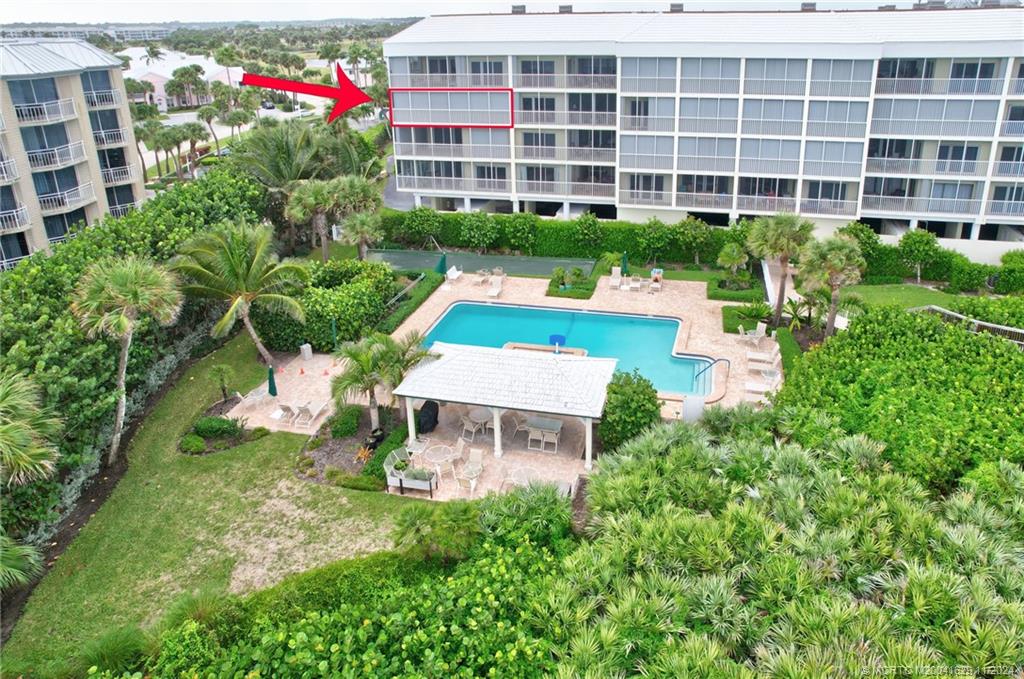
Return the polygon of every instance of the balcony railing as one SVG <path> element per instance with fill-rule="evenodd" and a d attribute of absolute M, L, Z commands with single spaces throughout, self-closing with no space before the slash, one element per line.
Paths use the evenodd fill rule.
<path fill-rule="evenodd" d="M 491 74 L 469 74 L 465 73 L 447 74 L 397 74 L 391 73 L 390 78 L 391 87 L 430 87 L 435 88 L 468 87 L 490 88 L 495 87 L 508 87 L 507 75 L 503 73 Z"/>
<path fill-rule="evenodd" d="M 591 162 L 614 163 L 616 152 L 614 148 L 571 147 L 555 146 L 538 146 L 522 145 L 516 147 L 516 158 L 526 160 L 577 161 Z"/>
<path fill-rule="evenodd" d="M 1002 136 L 1013 136 L 1015 137 L 1024 136 L 1024 121 L 1005 121 L 1002 126 Z"/>
<path fill-rule="evenodd" d="M 669 190 L 660 191 L 654 190 L 638 190 L 622 189 L 619 193 L 619 203 L 623 204 L 640 205 L 673 207 L 673 192 Z"/>
<path fill-rule="evenodd" d="M 1024 94 L 1024 78 L 1011 78 L 1009 86 L 1009 94 Z"/>
<path fill-rule="evenodd" d="M 17 166 L 15 160 L 13 158 L 1 161 L 0 162 L 0 183 L 6 184 L 15 181 L 19 176 Z"/>
<path fill-rule="evenodd" d="M 495 111 L 482 109 L 474 109 L 470 110 L 462 109 L 455 110 L 449 109 L 428 109 L 394 108 L 392 112 L 395 125 L 414 125 L 418 124 L 427 125 L 455 126 L 474 125 L 490 125 L 507 126 L 511 124 L 510 111 L 506 110 Z"/>
<path fill-rule="evenodd" d="M 620 156 L 619 166 L 625 169 L 659 169 L 672 170 L 673 168 L 675 159 L 673 155 L 646 154 L 634 153 L 627 153 L 623 152 Z"/>
<path fill-rule="evenodd" d="M 510 193 L 510 182 L 506 179 L 485 179 L 454 177 L 434 177 L 397 175 L 397 185 L 399 189 L 442 191 L 477 192 L 498 193 Z"/>
<path fill-rule="evenodd" d="M 875 172 L 889 174 L 914 174 L 976 176 L 985 174 L 988 161 L 935 159 L 892 158 L 868 158 L 866 162 L 866 169 L 868 173 Z"/>
<path fill-rule="evenodd" d="M 58 122 L 76 117 L 77 113 L 73 99 L 62 99 L 53 101 L 29 104 L 15 105 L 15 111 L 18 121 L 25 123 L 41 123 Z"/>
<path fill-rule="evenodd" d="M 865 195 L 862 200 L 862 208 L 866 210 L 874 210 L 891 212 L 977 215 L 980 209 L 982 200 L 974 199 L 936 198 L 922 197 L 908 197 Z"/>
<path fill-rule="evenodd" d="M 808 160 L 804 159 L 803 171 L 804 175 L 835 177 L 860 177 L 862 166 L 861 162 L 845 161 L 826 161 Z"/>
<path fill-rule="evenodd" d="M 572 196 L 590 198 L 614 198 L 615 192 L 615 185 L 611 183 L 577 182 L 567 181 L 555 181 L 551 182 L 519 179 L 516 186 L 518 194 L 526 194 Z"/>
<path fill-rule="evenodd" d="M 17 265 L 20 261 L 27 258 L 29 256 L 25 256 L 7 257 L 0 259 L 0 270 L 7 270 L 11 269 Z"/>
<path fill-rule="evenodd" d="M 999 94 L 1002 86 L 1002 79 L 989 78 L 985 79 L 961 78 L 878 78 L 876 82 L 875 90 L 876 94 L 953 94 L 974 95 Z"/>
<path fill-rule="evenodd" d="M 732 207 L 733 198 L 731 194 L 697 193 L 691 192 L 676 192 L 676 207 L 685 208 L 696 208 L 719 209 L 730 210 Z"/>
<path fill-rule="evenodd" d="M 796 209 L 796 199 L 791 197 L 758 196 L 740 195 L 737 198 L 737 209 L 750 210 L 775 213 L 780 212 L 794 212 Z"/>
<path fill-rule="evenodd" d="M 613 74 L 576 74 L 568 73 L 536 74 L 516 73 L 513 80 L 515 88 L 562 89 L 598 89 L 615 90 L 617 76 Z"/>
<path fill-rule="evenodd" d="M 1020 217 L 1024 215 L 1024 201 L 990 200 L 987 205 L 986 213 L 992 215 L 1003 215 Z"/>
<path fill-rule="evenodd" d="M 118 145 L 122 145 L 126 143 L 127 135 L 127 128 L 119 128 L 115 129 L 93 130 L 94 143 L 98 147 L 104 147 Z"/>
<path fill-rule="evenodd" d="M 738 122 L 736 118 L 714 119 L 716 118 L 683 118 L 681 117 L 678 122 L 678 127 L 680 132 L 704 133 L 720 133 L 735 134 L 737 129 Z"/>
<path fill-rule="evenodd" d="M 39 196 L 40 209 L 45 213 L 68 211 L 96 200 L 92 182 L 89 182 L 68 190 Z"/>
<path fill-rule="evenodd" d="M 783 135 L 798 136 L 802 134 L 803 122 L 800 120 L 771 120 L 767 119 L 751 120 L 742 120 L 742 132 L 746 134 L 767 135 Z"/>
<path fill-rule="evenodd" d="M 995 164 L 995 174 L 998 176 L 1003 176 L 1024 177 L 1024 161 L 997 161 Z"/>
<path fill-rule="evenodd" d="M 811 214 L 852 216 L 856 214 L 858 207 L 857 201 L 822 199 L 805 199 L 800 200 L 800 212 Z"/>
<path fill-rule="evenodd" d="M 468 158 L 509 159 L 511 151 L 509 145 L 468 144 L 418 143 L 412 142 L 395 142 L 394 149 L 396 156 L 453 158 Z"/>
<path fill-rule="evenodd" d="M 0 212 L 0 233 L 15 231 L 29 225 L 29 216 L 26 206 L 19 206 L 16 208 Z"/>
<path fill-rule="evenodd" d="M 117 217 L 122 217 L 135 210 L 140 208 L 143 202 L 142 199 L 131 203 L 117 204 L 109 206 L 109 211 L 112 216 Z"/>
<path fill-rule="evenodd" d="M 684 93 L 706 93 L 710 94 L 729 93 L 739 93 L 739 78 L 690 78 L 683 76 L 680 81 L 680 90 Z"/>
<path fill-rule="evenodd" d="M 866 134 L 867 128 L 867 122 L 832 122 L 826 121 L 808 120 L 807 125 L 807 136 L 863 138 Z"/>
<path fill-rule="evenodd" d="M 739 170 L 742 172 L 749 172 L 761 174 L 799 174 L 799 160 L 779 159 L 741 158 L 739 161 Z"/>
<path fill-rule="evenodd" d="M 871 87 L 871 80 L 850 80 L 818 81 L 812 80 L 810 86 L 810 94 L 817 96 L 860 97 L 866 97 L 870 95 Z"/>
<path fill-rule="evenodd" d="M 731 156 L 694 156 L 680 155 L 678 158 L 678 170 L 724 172 L 733 173 L 735 166 L 735 158 Z"/>
<path fill-rule="evenodd" d="M 80 162 L 85 160 L 85 151 L 83 142 L 79 141 L 57 147 L 28 151 L 27 156 L 31 169 L 44 169 L 57 168 Z"/>
<path fill-rule="evenodd" d="M 91 108 L 99 108 L 115 106 L 119 105 L 123 99 L 121 92 L 117 90 L 110 89 L 106 90 L 85 91 L 84 94 L 87 106 Z"/>
<path fill-rule="evenodd" d="M 676 79 L 674 76 L 658 77 L 643 77 L 623 76 L 620 80 L 620 91 L 625 92 L 676 92 Z"/>
<path fill-rule="evenodd" d="M 104 185 L 109 186 L 127 183 L 135 180 L 136 176 L 135 165 L 113 167 L 101 170 L 101 174 Z"/>
<path fill-rule="evenodd" d="M 992 136 L 995 128 L 995 121 L 940 120 L 899 119 L 876 119 L 871 122 L 871 134 L 928 135 L 941 136 L 945 135 L 968 136 Z"/>
<path fill-rule="evenodd" d="M 744 94 L 771 95 L 804 95 L 806 87 L 806 80 L 802 79 L 765 79 L 747 78 L 744 82 Z"/>
<path fill-rule="evenodd" d="M 517 109 L 515 113 L 516 125 L 575 125 L 612 127 L 616 125 L 617 114 L 613 112 L 589 111 L 527 111 Z"/>
<path fill-rule="evenodd" d="M 620 123 L 620 129 L 626 131 L 663 131 L 670 132 L 674 130 L 675 121 L 673 117 L 663 116 L 641 116 L 623 115 L 619 117 Z"/>

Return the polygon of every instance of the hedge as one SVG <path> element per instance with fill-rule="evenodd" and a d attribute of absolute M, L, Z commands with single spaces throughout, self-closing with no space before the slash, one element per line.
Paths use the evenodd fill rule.
<path fill-rule="evenodd" d="M 745 303 L 765 301 L 765 293 L 763 285 L 760 281 L 752 281 L 753 285 L 750 289 L 742 290 L 732 290 L 720 287 L 723 277 L 713 277 L 708 280 L 707 285 L 706 295 L 709 300 L 736 302 L 747 302 Z"/>
<path fill-rule="evenodd" d="M 406 294 L 406 298 L 397 305 L 393 309 L 378 325 L 378 330 L 389 335 L 396 330 L 444 281 L 444 275 L 432 271 L 424 273 L 424 278 L 420 281 Z"/>
<path fill-rule="evenodd" d="M 966 297 L 958 298 L 951 304 L 952 310 L 975 319 L 990 323 L 1017 328 L 1024 328 L 1024 296 L 1011 296 L 1002 298 L 996 298 Z"/>
<path fill-rule="evenodd" d="M 74 503 L 84 482 L 98 470 L 100 453 L 108 444 L 117 394 L 115 390 L 118 348 L 111 339 L 87 340 L 69 309 L 72 291 L 85 267 L 106 256 L 140 255 L 164 262 L 175 254 L 180 244 L 197 232 L 222 221 L 259 220 L 264 212 L 265 192 L 254 181 L 219 168 L 192 182 L 180 183 L 145 203 L 143 207 L 120 218 L 107 217 L 52 248 L 52 255 L 41 251 L 20 262 L 14 269 L 0 275 L 0 320 L 3 361 L 36 381 L 44 390 L 46 403 L 62 416 L 65 425 L 57 476 L 52 479 L 11 490 L 2 504 L 2 527 L 11 534 L 38 542 L 48 537 L 61 510 Z M 196 351 L 208 349 L 209 308 L 193 301 L 187 304 L 176 326 L 164 329 L 143 321 L 134 338 L 127 374 L 128 418 L 139 413 L 147 396 L 158 389 L 176 366 Z"/>

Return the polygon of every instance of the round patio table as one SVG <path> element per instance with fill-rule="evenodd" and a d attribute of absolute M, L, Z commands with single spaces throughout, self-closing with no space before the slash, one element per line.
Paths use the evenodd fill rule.
<path fill-rule="evenodd" d="M 439 483 L 441 479 L 441 473 L 440 466 L 455 459 L 456 455 L 452 447 L 445 445 L 435 445 L 426 449 L 423 453 L 423 459 L 430 464 L 434 465 Z"/>
<path fill-rule="evenodd" d="M 468 418 L 472 421 L 479 424 L 485 424 L 492 419 L 492 415 L 489 409 L 482 407 L 477 407 L 469 409 Z"/>

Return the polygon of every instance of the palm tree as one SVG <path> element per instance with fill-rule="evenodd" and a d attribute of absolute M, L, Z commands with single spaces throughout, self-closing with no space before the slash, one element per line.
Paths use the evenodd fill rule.
<path fill-rule="evenodd" d="M 380 192 L 376 185 L 362 177 L 350 175 L 337 178 L 339 190 L 342 196 L 341 204 L 339 208 L 339 213 L 342 218 L 358 213 L 375 212 L 380 208 L 382 200 Z"/>
<path fill-rule="evenodd" d="M 174 166 L 176 175 L 181 178 L 180 162 L 180 158 L 175 155 L 174 152 L 178 144 L 178 134 L 172 127 L 163 127 L 154 137 L 154 145 L 165 153 L 165 158 L 166 172 L 169 173 L 171 168 L 171 158 L 174 157 Z"/>
<path fill-rule="evenodd" d="M 391 392 L 402 382 L 409 371 L 423 361 L 436 359 L 438 355 L 430 352 L 424 345 L 424 335 L 418 331 L 411 331 L 402 338 L 397 340 L 391 336 L 381 333 L 377 335 L 376 339 L 380 353 L 381 373 L 383 377 L 383 383 Z"/>
<path fill-rule="evenodd" d="M 852 285 L 858 282 L 867 264 L 861 253 L 859 245 L 855 240 L 840 235 L 821 241 L 811 240 L 801 251 L 799 268 L 804 287 L 811 291 L 821 288 L 829 290 L 830 297 L 825 334 L 827 338 L 834 333 L 836 316 L 840 300 L 840 290 L 843 286 Z"/>
<path fill-rule="evenodd" d="M 269 227 L 239 224 L 226 226 L 199 234 L 182 246 L 179 257 L 175 259 L 172 269 L 181 274 L 185 280 L 184 291 L 191 296 L 228 302 L 228 309 L 210 332 L 216 338 L 227 336 L 237 320 L 241 320 L 261 355 L 269 366 L 274 366 L 273 358 L 261 341 L 250 320 L 250 309 L 255 303 L 273 312 L 282 312 L 304 323 L 304 314 L 301 304 L 292 294 L 308 276 L 305 266 L 296 262 L 280 261 L 273 247 L 272 231 Z"/>
<path fill-rule="evenodd" d="M 214 51 L 214 59 L 217 64 L 225 67 L 228 78 L 228 85 L 233 87 L 231 76 L 230 68 L 239 65 L 241 58 L 235 49 L 232 45 L 226 45 Z"/>
<path fill-rule="evenodd" d="M 748 256 L 745 250 L 741 244 L 736 242 L 729 242 L 723 247 L 718 256 L 717 263 L 721 266 L 729 268 L 731 277 L 735 278 L 738 269 L 746 265 L 748 261 Z"/>
<path fill-rule="evenodd" d="M 369 245 L 383 238 L 383 233 L 380 216 L 373 213 L 362 212 L 351 215 L 345 222 L 341 239 L 344 244 L 357 246 L 358 259 L 363 261 L 366 257 L 367 251 Z"/>
<path fill-rule="evenodd" d="M 126 399 L 125 386 L 128 358 L 135 330 L 142 316 L 150 316 L 163 325 L 170 325 L 176 320 L 183 299 L 175 276 L 161 266 L 144 259 L 130 256 L 123 258 L 112 258 L 93 263 L 80 278 L 70 308 L 90 339 L 105 334 L 121 341 L 117 376 L 117 408 L 108 464 L 113 464 L 117 458 L 124 421 Z"/>
<path fill-rule="evenodd" d="M 199 141 L 206 141 L 209 137 L 207 130 L 202 123 L 196 122 L 186 122 L 179 127 L 182 135 L 189 144 L 189 149 L 187 158 L 191 168 L 190 174 L 194 179 L 198 162 L 197 145 Z"/>
<path fill-rule="evenodd" d="M 145 51 L 144 59 L 147 65 L 151 65 L 152 61 L 158 61 L 163 57 L 163 53 L 157 44 L 147 44 Z"/>
<path fill-rule="evenodd" d="M 797 214 L 781 213 L 770 217 L 759 217 L 753 224 L 747 239 L 748 249 L 757 256 L 767 258 L 778 258 L 780 263 L 780 278 L 777 298 L 773 318 L 773 326 L 779 325 L 786 294 L 786 281 L 789 274 L 789 261 L 810 238 L 814 228 L 814 223 L 800 218 Z"/>
<path fill-rule="evenodd" d="M 332 75 L 334 72 L 334 63 L 343 56 L 342 47 L 336 43 L 325 43 L 320 46 L 317 54 L 318 58 L 328 60 L 328 70 Z"/>
<path fill-rule="evenodd" d="M 43 572 L 40 552 L 33 546 L 19 543 L 10 537 L 0 527 L 0 590 L 6 590 L 12 587 L 26 585 Z"/>
<path fill-rule="evenodd" d="M 60 421 L 49 408 L 43 405 L 41 389 L 32 381 L 9 367 L 0 370 L 0 481 L 4 486 L 22 485 L 49 477 L 53 473 L 59 452 L 52 441 L 59 432 Z"/>
<path fill-rule="evenodd" d="M 216 151 L 218 156 L 220 155 L 220 147 L 218 138 L 212 124 L 218 117 L 219 113 L 217 107 L 210 105 L 201 106 L 197 111 L 197 119 L 206 124 L 212 137 L 215 142 Z"/>
<path fill-rule="evenodd" d="M 142 144 L 145 143 L 147 148 L 152 146 L 152 139 L 162 126 L 157 120 L 148 120 L 143 122 L 135 124 L 133 130 L 136 142 L 137 151 L 142 169 L 143 178 L 145 178 L 147 170 L 142 149 Z"/>
<path fill-rule="evenodd" d="M 289 220 L 299 223 L 311 222 L 315 231 L 320 238 L 323 261 L 328 261 L 329 257 L 327 230 L 327 221 L 340 211 L 343 197 L 338 180 L 325 181 L 325 180 L 310 179 L 298 182 L 288 200 L 285 214 Z"/>
<path fill-rule="evenodd" d="M 376 388 L 386 382 L 387 370 L 382 360 L 384 356 L 378 339 L 370 335 L 356 342 L 344 343 L 336 352 L 337 357 L 345 360 L 345 369 L 332 379 L 332 394 L 339 409 L 344 406 L 346 398 L 351 395 L 366 395 L 368 399 L 372 430 L 380 429 L 379 405 L 376 396 Z"/>
<path fill-rule="evenodd" d="M 368 49 L 363 43 L 357 42 L 350 43 L 347 53 L 347 60 L 353 73 L 355 86 L 360 86 L 361 77 L 361 63 L 364 58 L 368 56 Z"/>

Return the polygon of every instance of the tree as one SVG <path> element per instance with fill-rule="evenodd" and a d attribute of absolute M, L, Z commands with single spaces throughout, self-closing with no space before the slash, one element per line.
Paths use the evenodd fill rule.
<path fill-rule="evenodd" d="M 171 268 L 185 279 L 184 292 L 190 296 L 227 302 L 228 309 L 211 330 L 212 337 L 225 337 L 240 319 L 268 366 L 274 366 L 273 358 L 261 341 L 250 320 L 250 309 L 255 304 L 274 312 L 285 313 L 300 322 L 304 322 L 304 310 L 294 294 L 299 286 L 309 278 L 306 267 L 298 262 L 280 261 L 273 247 L 272 231 L 268 227 L 243 224 L 227 224 L 219 228 L 199 234 L 183 245 Z"/>
<path fill-rule="evenodd" d="M 366 259 L 368 246 L 380 240 L 384 235 L 381 225 L 381 217 L 374 213 L 360 212 L 349 216 L 342 229 L 341 240 L 345 245 L 357 245 L 358 259 L 362 260 Z"/>
<path fill-rule="evenodd" d="M 329 72 L 333 74 L 335 70 L 334 66 L 335 62 L 343 56 L 342 47 L 337 43 L 329 42 L 321 45 L 318 50 L 317 54 L 318 58 L 327 60 Z"/>
<path fill-rule="evenodd" d="M 229 364 L 216 364 L 210 370 L 210 374 L 217 382 L 221 390 L 222 396 L 222 400 L 226 402 L 228 399 L 228 384 L 234 377 L 234 372 L 232 368 Z"/>
<path fill-rule="evenodd" d="M 172 73 L 172 80 L 165 85 L 165 89 L 173 82 L 179 83 L 183 87 L 186 97 L 188 105 L 198 105 L 200 96 L 205 95 L 208 91 L 208 87 L 203 77 L 204 71 L 202 67 L 196 64 L 176 68 Z"/>
<path fill-rule="evenodd" d="M 342 199 L 339 211 L 342 218 L 346 218 L 352 214 L 366 212 L 375 212 L 380 208 L 382 201 L 381 195 L 376 185 L 362 177 L 349 175 L 337 178 Z"/>
<path fill-rule="evenodd" d="M 145 143 L 148 149 L 153 147 L 153 139 L 162 127 L 161 123 L 155 120 L 148 120 L 141 123 L 136 123 L 133 127 L 137 151 L 142 169 L 144 179 L 147 171 L 141 144 Z"/>
<path fill-rule="evenodd" d="M 397 340 L 389 335 L 381 333 L 377 335 L 378 348 L 381 353 L 381 372 L 384 384 L 391 392 L 402 382 L 409 371 L 423 361 L 436 359 L 438 355 L 430 352 L 424 345 L 424 335 L 418 331 L 411 331 L 402 338 Z"/>
<path fill-rule="evenodd" d="M 151 317 L 162 325 L 174 324 L 183 299 L 175 276 L 163 267 L 145 259 L 132 256 L 124 258 L 112 258 L 93 263 L 83 274 L 74 292 L 71 309 L 89 338 L 95 338 L 104 334 L 120 341 L 120 353 L 117 371 L 117 407 L 108 464 L 113 464 L 117 459 L 124 421 L 126 401 L 125 384 L 128 358 L 135 331 L 143 316 Z"/>
<path fill-rule="evenodd" d="M 808 290 L 827 289 L 830 293 L 830 297 L 825 334 L 827 338 L 834 333 L 836 316 L 840 300 L 840 288 L 857 283 L 866 267 L 866 262 L 856 241 L 848 237 L 836 236 L 822 241 L 812 240 L 801 251 L 799 268 L 803 286 Z"/>
<path fill-rule="evenodd" d="M 741 243 L 729 242 L 724 245 L 719 254 L 717 260 L 718 265 L 730 269 L 730 277 L 735 277 L 739 268 L 744 267 L 747 263 L 749 258 Z"/>
<path fill-rule="evenodd" d="M 155 91 L 154 83 L 144 80 L 141 81 L 125 77 L 124 82 L 126 93 L 133 99 L 137 96 L 142 95 L 144 102 L 149 104 L 149 100 L 146 95 Z"/>
<path fill-rule="evenodd" d="M 372 430 L 380 429 L 379 404 L 376 397 L 376 388 L 385 383 L 387 371 L 383 361 L 383 352 L 377 338 L 370 336 L 355 342 L 344 343 L 336 352 L 336 356 L 345 361 L 344 370 L 332 379 L 332 394 L 336 402 L 336 407 L 339 411 L 345 404 L 347 397 L 354 395 L 367 395 Z"/>
<path fill-rule="evenodd" d="M 49 477 L 54 471 L 59 452 L 53 442 L 59 432 L 60 422 L 51 409 L 43 405 L 41 391 L 36 383 L 7 367 L 0 370 L 0 481 L 6 487 L 22 485 Z"/>
<path fill-rule="evenodd" d="M 761 217 L 754 221 L 747 239 L 747 247 L 755 256 L 767 258 L 778 258 L 780 263 L 780 278 L 773 320 L 773 326 L 779 326 L 786 295 L 786 282 L 790 272 L 789 265 L 790 260 L 810 238 L 814 228 L 814 223 L 800 218 L 797 214 L 781 213 L 770 217 Z"/>
<path fill-rule="evenodd" d="M 917 285 L 921 283 L 921 272 L 923 267 L 935 261 L 939 255 L 941 250 L 934 234 L 924 229 L 912 229 L 903 234 L 898 244 L 899 255 L 904 262 L 915 269 Z"/>
<path fill-rule="evenodd" d="M 236 109 L 224 114 L 221 118 L 221 122 L 231 128 L 232 139 L 235 137 L 235 129 L 237 128 L 240 134 L 243 126 L 250 123 L 252 119 L 252 115 L 250 112 L 238 109 Z"/>
<path fill-rule="evenodd" d="M 219 140 L 217 136 L 212 123 L 217 119 L 219 113 L 216 107 L 212 105 L 206 105 L 199 108 L 197 112 L 197 119 L 206 124 L 215 143 L 216 151 L 219 156 L 220 150 Z"/>
<path fill-rule="evenodd" d="M 226 45 L 214 51 L 214 60 L 219 65 L 224 66 L 227 74 L 229 87 L 234 87 L 231 76 L 231 67 L 236 67 L 240 64 L 241 60 L 240 56 L 232 45 Z"/>
<path fill-rule="evenodd" d="M 360 87 L 361 79 L 361 69 L 362 61 L 368 57 L 369 51 L 366 45 L 357 41 L 353 41 L 349 46 L 347 52 L 347 60 L 353 74 L 354 84 Z"/>
<path fill-rule="evenodd" d="M 302 223 L 310 222 L 320 239 L 323 262 L 329 261 L 327 226 L 328 219 L 332 219 L 341 210 L 343 197 L 342 188 L 338 180 L 324 180 L 310 179 L 299 182 L 292 191 L 286 207 L 286 217 L 293 222 Z"/>
<path fill-rule="evenodd" d="M 189 122 L 181 125 L 181 132 L 189 144 L 189 149 L 187 158 L 191 168 L 191 174 L 193 178 L 195 177 L 198 158 L 197 146 L 198 142 L 208 140 L 209 134 L 203 124 L 198 122 Z"/>
<path fill-rule="evenodd" d="M 174 152 L 178 144 L 178 133 L 171 127 L 164 126 L 154 137 L 154 145 L 165 153 L 165 159 L 166 169 L 168 173 L 170 172 L 171 160 L 173 156 L 176 175 L 181 179 L 180 158 Z"/>
<path fill-rule="evenodd" d="M 147 65 L 151 65 L 155 61 L 159 61 L 164 55 L 158 45 L 150 43 L 146 45 L 144 59 Z"/>
<path fill-rule="evenodd" d="M 617 371 L 608 385 L 605 407 L 598 429 L 605 451 L 611 451 L 660 420 L 661 416 L 661 402 L 651 381 L 635 370 L 630 373 Z"/>

